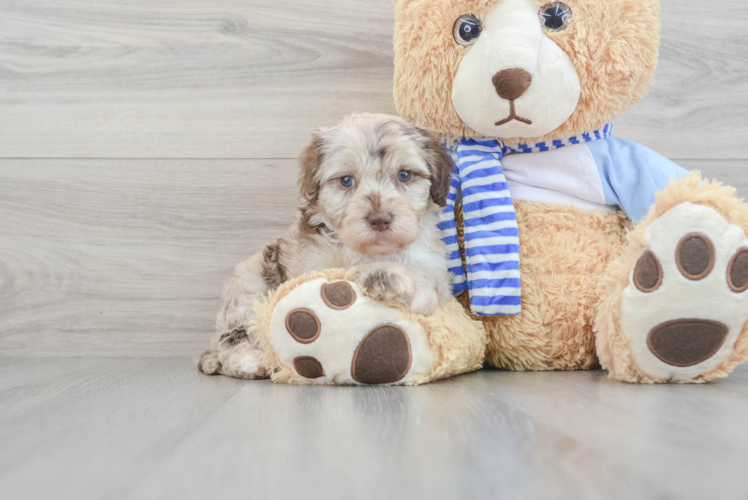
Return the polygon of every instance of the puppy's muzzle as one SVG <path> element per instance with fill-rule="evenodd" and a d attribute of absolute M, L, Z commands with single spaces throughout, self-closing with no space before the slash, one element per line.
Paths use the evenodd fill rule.
<path fill-rule="evenodd" d="M 367 216 L 366 220 L 373 230 L 383 232 L 389 229 L 392 222 L 393 218 L 392 214 L 388 213 L 372 213 Z"/>

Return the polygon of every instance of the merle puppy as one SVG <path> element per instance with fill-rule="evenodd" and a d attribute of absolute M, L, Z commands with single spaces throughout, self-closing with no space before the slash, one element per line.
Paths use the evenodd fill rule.
<path fill-rule="evenodd" d="M 447 267 L 446 248 L 439 238 L 437 227 L 441 210 L 446 204 L 453 162 L 436 136 L 397 117 L 361 113 L 348 117 L 336 127 L 318 130 L 300 157 L 300 210 L 297 222 L 284 235 L 238 266 L 224 291 L 225 302 L 217 318 L 217 333 L 197 366 L 202 372 L 250 379 L 268 376 L 262 364 L 262 352 L 251 332 L 254 301 L 288 280 L 311 271 L 333 268 L 358 268 L 368 296 L 391 303 L 400 303 L 413 312 L 428 314 L 451 299 L 451 275 Z"/>

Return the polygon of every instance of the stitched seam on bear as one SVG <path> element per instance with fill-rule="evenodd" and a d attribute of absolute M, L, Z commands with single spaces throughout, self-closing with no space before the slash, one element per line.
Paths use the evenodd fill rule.
<path fill-rule="evenodd" d="M 344 310 L 350 308 L 355 303 L 357 296 L 352 286 L 346 282 L 341 281 L 337 282 L 324 284 L 321 289 L 321 297 L 328 307 L 334 310 Z M 351 296 L 350 301 L 346 304 L 335 304 L 328 296 L 327 290 L 333 293 L 330 293 L 334 301 L 336 292 L 333 290 L 342 286 L 346 286 Z"/>
<path fill-rule="evenodd" d="M 362 381 L 356 373 L 356 364 L 360 350 L 370 336 L 382 328 L 389 327 L 393 328 L 401 332 L 406 341 L 408 358 L 407 366 L 404 369 L 399 375 L 397 379 L 391 382 L 384 382 L 385 384 L 400 381 L 406 376 L 412 365 L 412 350 L 409 338 L 404 329 L 396 325 L 390 323 L 386 323 L 377 326 L 368 332 L 361 341 L 355 350 L 351 365 L 351 375 L 354 380 L 360 383 L 369 385 L 369 383 Z"/>
<path fill-rule="evenodd" d="M 321 333 L 321 324 L 319 319 L 313 311 L 305 308 L 297 308 L 288 313 L 285 320 L 286 328 L 290 335 L 298 342 L 304 344 L 309 344 L 318 339 Z M 311 316 L 314 320 L 316 324 L 316 332 L 314 336 L 307 338 L 299 337 L 292 329 L 289 323 L 291 318 L 296 313 L 305 313 Z"/>
<path fill-rule="evenodd" d="M 739 287 L 734 284 L 733 277 L 734 266 L 735 266 L 740 256 L 748 253 L 748 248 L 744 248 L 739 250 L 730 262 L 727 272 L 727 278 L 728 284 L 731 290 L 736 293 L 740 293 L 745 292 L 748 288 L 748 279 L 742 287 Z"/>
<path fill-rule="evenodd" d="M 321 363 L 315 358 L 311 356 L 301 356 L 293 359 L 293 364 L 296 371 L 302 377 L 310 379 L 315 379 L 323 377 L 326 375 L 325 371 Z M 319 374 L 307 371 L 307 367 L 313 370 L 319 368 L 320 372 Z M 305 363 L 309 364 L 305 369 L 304 365 Z"/>
<path fill-rule="evenodd" d="M 663 270 L 661 265 L 655 254 L 651 251 L 647 251 L 638 260 L 634 270 L 634 284 L 642 293 L 650 293 L 659 289 L 663 281 Z M 650 256 L 657 269 L 658 276 L 655 284 L 651 287 L 647 287 L 642 284 L 639 271 L 643 270 L 639 267 L 645 264 L 644 259 Z"/>
<path fill-rule="evenodd" d="M 651 353 L 656 356 L 659 360 L 668 365 L 683 368 L 697 365 L 713 357 L 723 346 L 729 335 L 729 328 L 722 323 L 715 321 L 692 318 L 690 319 L 682 319 L 674 320 L 662 323 L 654 327 L 647 336 L 647 345 Z M 685 363 L 675 362 L 666 358 L 656 351 L 654 344 L 655 336 L 670 326 L 684 323 L 707 324 L 719 327 L 723 332 L 723 336 L 721 341 L 717 347 L 712 349 L 710 353 L 701 358 L 696 361 Z"/>
<path fill-rule="evenodd" d="M 694 281 L 698 281 L 707 277 L 712 271 L 714 267 L 716 259 L 716 250 L 711 240 L 705 235 L 698 233 L 689 233 L 681 239 L 676 249 L 676 263 L 682 275 L 688 279 Z M 703 241 L 708 245 L 709 251 L 709 260 L 706 269 L 700 273 L 695 275 L 688 272 L 685 268 L 681 258 L 683 247 L 689 241 L 695 238 Z"/>

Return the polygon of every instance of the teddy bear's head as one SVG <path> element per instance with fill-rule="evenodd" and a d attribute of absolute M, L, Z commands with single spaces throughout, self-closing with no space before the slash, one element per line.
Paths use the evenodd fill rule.
<path fill-rule="evenodd" d="M 643 97 L 656 69 L 659 41 L 659 0 L 567 0 L 550 3 L 546 0 L 395 0 L 397 12 L 395 36 L 395 100 L 401 115 L 421 126 L 429 128 L 449 138 L 474 137 L 502 138 L 508 143 L 561 139 L 599 128 Z"/>

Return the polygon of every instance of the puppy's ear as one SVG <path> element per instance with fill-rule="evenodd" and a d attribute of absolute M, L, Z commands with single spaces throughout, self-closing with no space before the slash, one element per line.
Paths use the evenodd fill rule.
<path fill-rule="evenodd" d="M 446 206 L 451 181 L 451 177 L 455 167 L 454 163 L 447 150 L 441 143 L 435 134 L 425 129 L 417 128 L 418 132 L 422 135 L 425 141 L 423 148 L 425 153 L 425 157 L 431 174 L 431 189 L 430 194 L 433 201 L 442 208 Z"/>
<path fill-rule="evenodd" d="M 302 203 L 306 206 L 310 206 L 316 203 L 320 188 L 320 184 L 315 180 L 322 161 L 322 149 L 324 142 L 322 131 L 318 130 L 313 135 L 311 143 L 305 147 L 298 160 L 300 169 L 298 184 Z"/>

